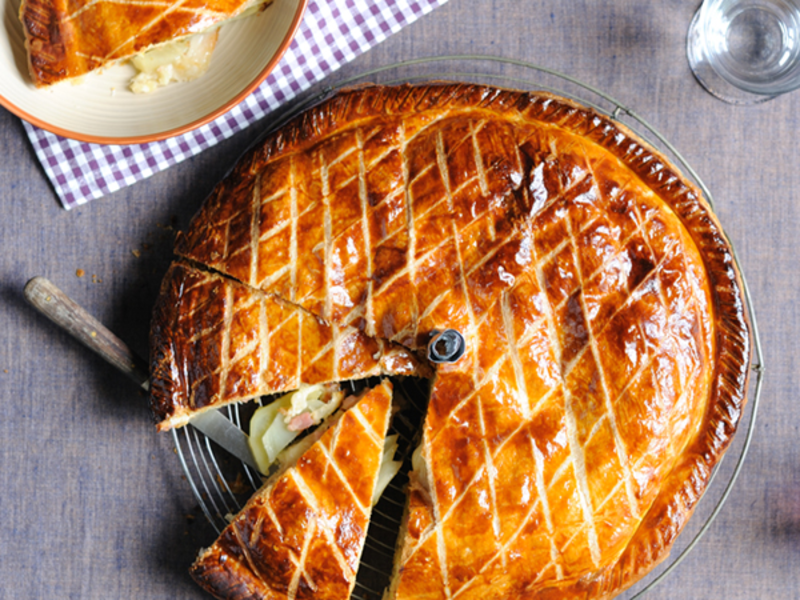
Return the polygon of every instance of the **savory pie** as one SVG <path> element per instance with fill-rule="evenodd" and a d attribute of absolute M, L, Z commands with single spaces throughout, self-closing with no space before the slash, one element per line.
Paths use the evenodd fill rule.
<path fill-rule="evenodd" d="M 610 598 L 642 577 L 664 558 L 694 508 L 735 431 L 745 402 L 750 349 L 743 297 L 732 250 L 702 194 L 663 157 L 618 122 L 563 98 L 473 85 L 443 83 L 423 86 L 369 87 L 340 93 L 279 130 L 246 156 L 210 196 L 176 244 L 177 254 L 252 298 L 264 298 L 312 317 L 331 329 L 357 332 L 361 339 L 422 351 L 435 332 L 455 328 L 466 338 L 466 354 L 455 363 L 437 366 L 408 493 L 408 506 L 388 598 Z M 187 416 L 198 408 L 199 379 L 229 372 L 254 341 L 231 320 L 229 311 L 181 327 L 195 340 L 220 327 L 222 358 L 185 357 L 177 364 L 168 350 L 173 332 L 156 321 L 153 351 L 154 407 L 169 404 Z M 225 402 L 228 386 L 209 393 Z M 193 307 L 207 300 L 200 290 Z M 321 354 L 330 345 L 314 341 Z"/>
<path fill-rule="evenodd" d="M 387 380 L 362 396 L 354 406 L 342 414 L 299 458 L 296 463 L 275 474 L 247 503 L 211 547 L 201 552 L 190 571 L 195 580 L 205 589 L 219 599 L 295 599 L 340 600 L 348 598 L 355 584 L 357 569 L 366 538 L 373 498 L 384 453 L 384 440 L 391 415 L 392 387 Z"/>
<path fill-rule="evenodd" d="M 272 0 L 207 0 L 169 4 L 159 0 L 77 0 L 71 3 L 64 0 L 22 0 L 20 15 L 25 35 L 30 75 L 35 86 L 42 87 L 78 77 L 113 63 L 135 57 L 134 64 L 141 72 L 132 83 L 133 92 L 148 92 L 173 80 L 182 81 L 193 79 L 205 72 L 217 39 L 217 26 L 225 21 L 250 14 L 269 5 Z"/>

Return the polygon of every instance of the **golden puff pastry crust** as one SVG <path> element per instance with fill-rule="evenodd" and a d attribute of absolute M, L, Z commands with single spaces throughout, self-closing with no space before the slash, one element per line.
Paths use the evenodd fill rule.
<path fill-rule="evenodd" d="M 410 505 L 389 598 L 610 598 L 642 577 L 666 556 L 732 438 L 745 403 L 750 350 L 744 301 L 732 251 L 713 213 L 697 189 L 662 156 L 618 122 L 563 98 L 476 85 L 446 84 L 364 88 L 340 93 L 279 130 L 245 157 L 213 193 L 176 243 L 177 254 L 308 311 L 335 327 L 355 323 L 366 336 L 423 349 L 434 332 L 453 327 L 465 335 L 467 351 L 457 363 L 437 367 L 410 492 Z"/>
<path fill-rule="evenodd" d="M 354 588 L 357 568 L 364 545 L 371 512 L 371 502 L 378 475 L 391 412 L 392 386 L 387 380 L 369 391 L 315 442 L 298 460 L 296 464 L 266 483 L 247 503 L 211 547 L 202 552 L 191 568 L 191 575 L 205 589 L 221 600 L 304 600 L 346 600 Z"/>
<path fill-rule="evenodd" d="M 422 375 L 431 373 L 410 351 L 398 345 L 367 337 L 354 324 L 332 327 L 301 308 L 255 290 L 235 281 L 182 262 L 171 265 L 163 280 L 151 323 L 151 407 L 158 420 L 158 429 L 163 430 L 184 425 L 196 413 L 260 396 L 296 389 L 301 382 L 308 384 L 364 378 L 383 374 L 402 375 Z"/>
<path fill-rule="evenodd" d="M 176 4 L 155 0 L 116 1 L 108 0 L 23 0 L 20 11 L 28 53 L 29 70 L 34 83 L 38 88 L 83 75 L 119 60 L 129 58 L 152 47 L 200 32 L 238 15 L 254 3 L 250 0 L 193 0 Z"/>

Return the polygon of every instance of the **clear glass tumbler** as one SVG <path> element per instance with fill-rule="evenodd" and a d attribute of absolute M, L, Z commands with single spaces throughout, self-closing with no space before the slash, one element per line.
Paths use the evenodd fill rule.
<path fill-rule="evenodd" d="M 687 37 L 687 54 L 692 71 L 700 83 L 711 93 L 722 100 L 736 104 L 751 104 L 764 101 L 800 87 L 800 0 L 704 0 L 694 17 Z"/>

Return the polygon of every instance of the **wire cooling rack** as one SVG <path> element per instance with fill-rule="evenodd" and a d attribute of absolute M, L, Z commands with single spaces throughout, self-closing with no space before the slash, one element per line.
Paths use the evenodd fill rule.
<path fill-rule="evenodd" d="M 351 75 L 341 72 L 336 80 L 314 88 L 286 108 L 272 116 L 266 135 L 306 109 L 342 88 L 366 82 L 386 84 L 440 80 L 454 80 L 549 92 L 572 99 L 622 123 L 670 158 L 700 188 L 713 209 L 712 194 L 692 167 L 667 139 L 636 112 L 599 89 L 557 71 L 520 60 L 478 55 L 450 55 L 409 60 Z M 391 432 L 399 435 L 399 455 L 404 465 L 374 509 L 353 597 L 357 600 L 377 600 L 390 579 L 396 540 L 404 507 L 406 486 L 417 435 L 427 404 L 428 386 L 426 381 L 400 378 L 393 381 L 400 410 L 393 419 Z M 671 557 L 631 589 L 621 595 L 619 600 L 636 600 L 643 597 L 675 570 L 708 530 L 731 492 L 741 469 L 752 441 L 764 375 L 764 361 L 757 322 L 747 281 L 742 273 L 743 290 L 751 326 L 753 353 L 751 368 L 755 381 L 751 381 L 749 401 L 739 426 L 740 431 L 723 461 L 718 464 L 694 515 L 673 547 Z M 188 426 L 178 431 L 172 430 L 175 447 L 187 479 L 202 511 L 218 532 L 228 523 L 227 517 L 236 513 L 261 484 L 261 476 L 246 465 L 237 463 L 232 465 L 227 454 L 194 428 Z M 223 410 L 231 421 L 244 429 L 256 407 L 269 399 L 261 399 L 258 404 L 229 406 Z M 354 391 L 374 382 L 350 382 Z M 734 248 L 734 258 L 738 267 L 739 261 Z"/>

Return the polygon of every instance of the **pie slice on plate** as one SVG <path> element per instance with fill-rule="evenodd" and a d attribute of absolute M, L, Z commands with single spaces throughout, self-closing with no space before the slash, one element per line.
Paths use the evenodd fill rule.
<path fill-rule="evenodd" d="M 134 91 L 147 92 L 172 80 L 190 80 L 205 72 L 217 38 L 217 26 L 228 20 L 251 14 L 268 5 L 273 0 L 209 0 L 171 3 L 158 0 L 78 0 L 71 2 L 64 0 L 23 0 L 20 11 L 28 53 L 29 71 L 34 84 L 42 87 L 78 77 L 137 55 L 151 54 L 139 57 L 136 67 L 144 74 L 151 73 L 152 77 L 139 77 L 139 86 L 133 84 Z"/>

